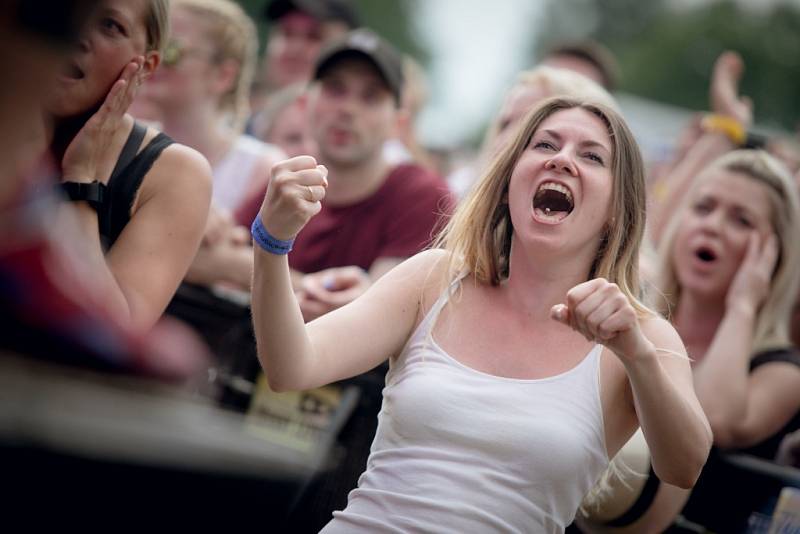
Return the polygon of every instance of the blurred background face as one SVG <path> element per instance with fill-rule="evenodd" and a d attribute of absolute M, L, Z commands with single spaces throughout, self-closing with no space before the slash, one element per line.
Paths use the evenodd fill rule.
<path fill-rule="evenodd" d="M 370 62 L 360 59 L 346 58 L 338 61 L 327 70 L 312 93 L 310 101 L 310 122 L 313 136 L 323 160 L 342 165 L 358 164 L 379 154 L 386 140 L 393 135 L 397 120 L 397 111 L 394 97 L 383 79 Z"/>
<path fill-rule="evenodd" d="M 557 54 L 547 58 L 540 64 L 556 68 L 563 69 L 572 71 L 582 75 L 592 80 L 601 86 L 605 86 L 606 81 L 602 73 L 595 65 L 588 61 L 571 55 L 561 54 Z"/>
<path fill-rule="evenodd" d="M 513 137 L 517 130 L 521 121 L 536 104 L 553 94 L 540 84 L 522 84 L 514 87 L 506 99 L 498 116 L 496 136 L 492 142 L 490 152 L 492 157 L 496 156 Z"/>
<path fill-rule="evenodd" d="M 678 282 L 684 291 L 690 291 L 702 297 L 719 299 L 724 297 L 745 255 L 750 235 L 755 232 L 761 237 L 761 244 L 773 230 L 770 220 L 772 211 L 766 186 L 742 174 L 720 169 L 712 172 L 695 191 L 687 210 L 683 215 L 673 243 L 672 260 Z"/>
<path fill-rule="evenodd" d="M 60 71 L 47 102 L 47 110 L 53 115 L 60 118 L 75 116 L 86 112 L 101 103 L 125 66 L 134 59 L 145 54 L 147 38 L 145 20 L 149 7 L 149 0 L 103 0 L 86 23 L 76 50 L 69 57 L 65 65 Z"/>
<path fill-rule="evenodd" d="M 304 154 L 313 155 L 317 153 L 316 143 L 310 134 L 308 119 L 308 107 L 304 99 L 297 99 L 281 111 L 276 117 L 268 133 L 262 140 L 276 145 L 281 148 L 289 158 Z"/>
<path fill-rule="evenodd" d="M 196 13 L 184 8 L 175 7 L 170 10 L 170 39 L 160 69 L 141 87 L 134 106 L 134 114 L 138 116 L 147 115 L 136 111 L 152 106 L 157 109 L 171 108 L 188 109 L 195 105 L 217 98 L 211 83 L 215 76 L 215 66 L 214 59 L 217 52 L 213 42 L 209 38 L 208 22 Z"/>
<path fill-rule="evenodd" d="M 314 63 L 324 41 L 324 32 L 323 23 L 312 16 L 299 11 L 291 11 L 279 19 L 271 31 L 269 40 L 267 44 L 266 59 L 267 76 L 275 87 L 283 87 L 292 83 L 310 79 Z"/>

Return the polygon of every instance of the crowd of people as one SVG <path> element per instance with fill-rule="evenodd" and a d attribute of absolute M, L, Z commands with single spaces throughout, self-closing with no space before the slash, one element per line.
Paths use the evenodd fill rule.
<path fill-rule="evenodd" d="M 516 76 L 470 165 L 451 173 L 415 136 L 415 119 L 425 102 L 427 80 L 420 65 L 367 27 L 349 0 L 269 0 L 262 14 L 271 26 L 262 60 L 254 22 L 234 0 L 68 0 L 37 10 L 38 2 L 11 0 L 0 7 L 0 52 L 13 75 L 0 92 L 0 221 L 0 307 L 5 325 L 1 349 L 17 355 L 183 383 L 204 375 L 224 358 L 202 330 L 190 328 L 171 304 L 187 286 L 218 296 L 235 293 L 253 314 L 235 345 L 259 368 L 271 392 L 312 390 L 331 384 L 356 384 L 360 404 L 338 439 L 346 457 L 314 478 L 285 519 L 292 532 L 689 532 L 698 525 L 717 532 L 744 532 L 753 513 L 769 514 L 776 496 L 732 486 L 726 457 L 747 454 L 788 470 L 800 467 L 800 249 L 800 160 L 781 142 L 752 134 L 754 103 L 738 93 L 746 65 L 735 51 L 723 52 L 710 71 L 709 110 L 688 124 L 669 161 L 655 166 L 645 159 L 612 92 L 620 76 L 612 55 L 598 43 L 565 43 Z"/>

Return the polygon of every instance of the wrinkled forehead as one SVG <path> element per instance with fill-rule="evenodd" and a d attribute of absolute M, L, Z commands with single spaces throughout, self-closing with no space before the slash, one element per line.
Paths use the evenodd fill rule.
<path fill-rule="evenodd" d="M 544 119 L 537 128 L 533 135 L 541 135 L 547 132 L 557 134 L 561 137 L 568 137 L 579 143 L 594 143 L 604 148 L 611 154 L 615 146 L 612 134 L 609 125 L 605 119 L 586 109 L 579 107 L 572 108 L 557 110 Z"/>

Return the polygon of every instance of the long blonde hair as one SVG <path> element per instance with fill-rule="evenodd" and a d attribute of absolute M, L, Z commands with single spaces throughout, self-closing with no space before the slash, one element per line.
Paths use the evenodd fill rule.
<path fill-rule="evenodd" d="M 506 198 L 511 174 L 523 152 L 527 148 L 534 133 L 544 120 L 558 111 L 580 108 L 597 117 L 606 125 L 612 144 L 612 183 L 611 218 L 591 269 L 590 278 L 603 277 L 618 285 L 640 314 L 650 313 L 647 307 L 641 303 L 638 258 L 645 225 L 645 188 L 644 169 L 640 151 L 632 134 L 619 114 L 608 106 L 582 99 L 557 97 L 543 101 L 529 113 L 513 141 L 503 148 L 478 182 L 461 204 L 437 240 L 435 245 L 451 252 L 449 278 L 454 279 L 459 273 L 468 272 L 479 282 L 497 285 L 508 276 L 513 227 Z"/>
<path fill-rule="evenodd" d="M 720 171 L 728 171 L 751 179 L 765 186 L 771 207 L 770 222 L 779 242 L 779 256 L 773 275 L 769 293 L 758 313 L 753 341 L 753 352 L 789 344 L 789 323 L 800 285 L 800 248 L 796 245 L 800 239 L 800 202 L 796 184 L 787 170 L 780 162 L 763 150 L 738 150 L 729 153 L 710 164 L 697 179 L 665 232 L 660 251 L 661 263 L 658 277 L 659 287 L 663 296 L 655 305 L 668 319 L 674 311 L 680 298 L 681 290 L 672 259 L 672 253 L 683 213 L 690 207 L 693 197 L 706 178 Z"/>
<path fill-rule="evenodd" d="M 249 92 L 255 70 L 257 58 L 258 40 L 255 26 L 252 20 L 238 4 L 230 0 L 173 0 L 173 6 L 186 9 L 205 19 L 208 23 L 209 34 L 208 39 L 216 51 L 214 58 L 218 62 L 232 60 L 238 63 L 238 73 L 235 84 L 220 100 L 220 110 L 229 114 L 230 125 L 235 129 L 242 129 L 249 115 Z"/>
<path fill-rule="evenodd" d="M 169 30 L 169 12 L 170 0 L 150 0 L 149 9 L 145 21 L 145 25 L 147 37 L 147 51 L 155 50 L 162 54 L 167 41 Z"/>

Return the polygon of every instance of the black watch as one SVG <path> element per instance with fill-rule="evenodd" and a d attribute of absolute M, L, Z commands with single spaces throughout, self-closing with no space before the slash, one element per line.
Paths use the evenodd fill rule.
<path fill-rule="evenodd" d="M 76 182 L 62 182 L 61 187 L 70 201 L 85 201 L 97 211 L 104 201 L 106 190 L 106 185 L 98 181 L 94 181 L 90 183 Z"/>

